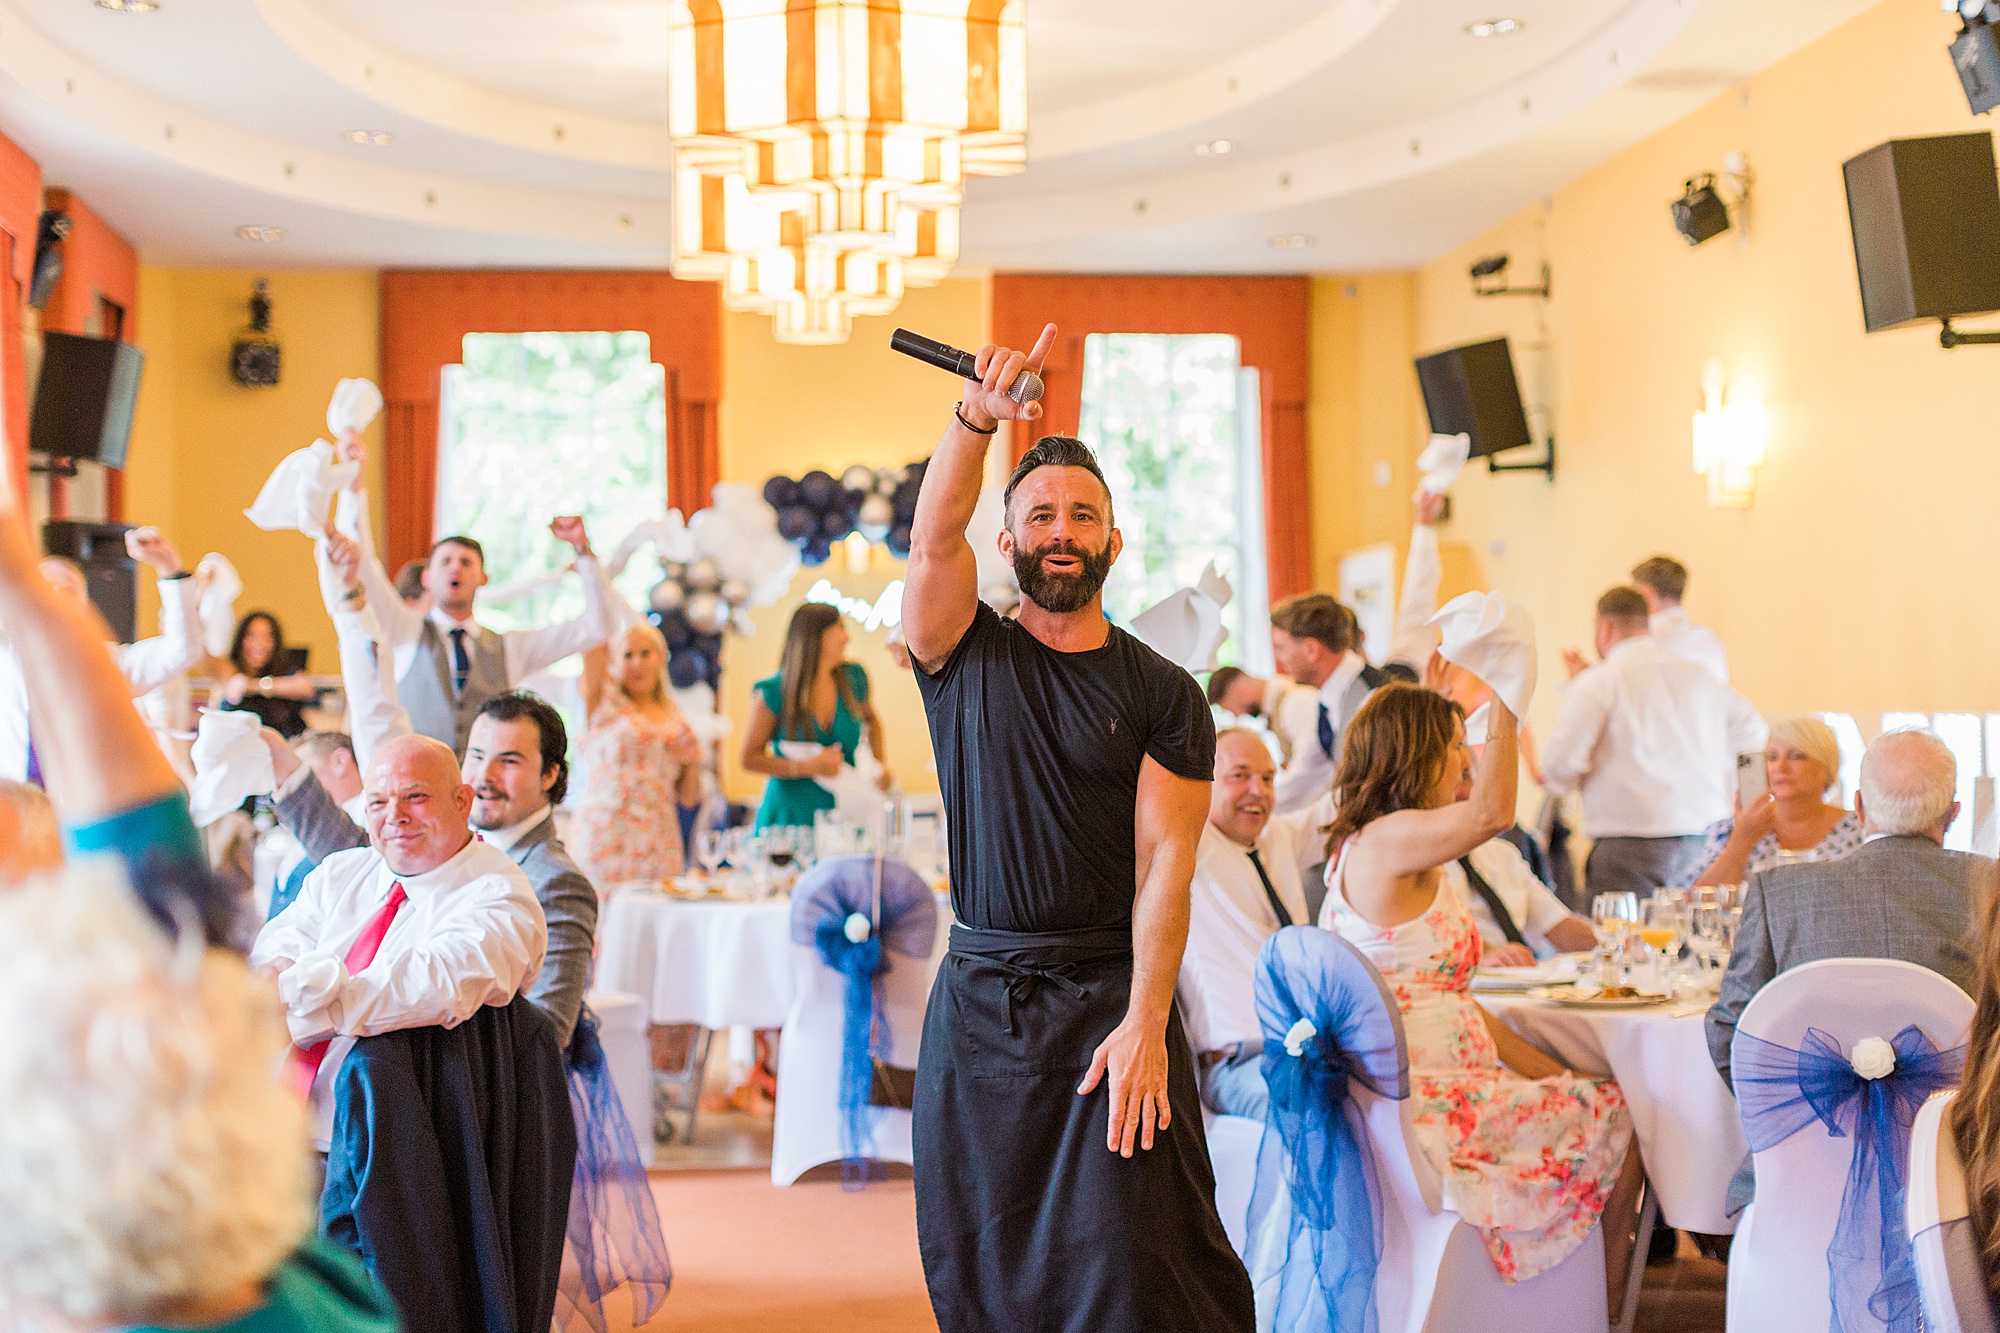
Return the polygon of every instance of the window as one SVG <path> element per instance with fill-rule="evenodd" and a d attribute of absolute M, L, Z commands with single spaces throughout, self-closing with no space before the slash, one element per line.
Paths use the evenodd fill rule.
<path fill-rule="evenodd" d="M 1096 450 L 1114 496 L 1116 522 L 1124 537 L 1124 550 L 1105 587 L 1106 610 L 1120 624 L 1179 589 L 1194 585 L 1210 561 L 1231 584 L 1235 594 L 1225 614 L 1231 634 L 1219 653 L 1220 662 L 1268 671 L 1269 641 L 1264 544 L 1261 427 L 1256 372 L 1240 368 L 1238 339 L 1227 335 L 1092 334 L 1086 339 L 1080 434 Z"/>
<path fill-rule="evenodd" d="M 571 561 L 571 551 L 547 532 L 553 516 L 582 513 L 598 550 L 605 555 L 639 523 L 660 518 L 666 511 L 666 414 L 664 368 L 652 362 L 649 338 L 644 332 L 467 334 L 461 364 L 444 368 L 435 531 L 471 535 L 485 547 L 487 572 L 496 587 L 556 574 Z M 581 613 L 582 591 L 573 578 L 505 600 L 481 599 L 481 620 L 497 630 L 539 625 Z M 650 561 L 634 561 L 617 583 L 637 607 L 658 575 Z"/>

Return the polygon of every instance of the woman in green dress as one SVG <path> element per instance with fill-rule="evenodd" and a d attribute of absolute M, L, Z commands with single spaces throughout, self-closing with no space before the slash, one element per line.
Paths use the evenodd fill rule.
<path fill-rule="evenodd" d="M 837 607 L 808 602 L 796 610 L 788 627 L 778 674 L 758 682 L 753 689 L 752 715 L 744 740 L 742 767 L 769 777 L 755 827 L 812 825 L 817 811 L 834 809 L 833 793 L 815 779 L 836 777 L 843 765 L 853 763 L 863 732 L 878 762 L 886 753 L 881 723 L 869 700 L 869 680 L 862 667 L 843 659 L 850 638 Z M 779 748 L 814 744 L 824 747 L 814 755 L 787 757 Z M 888 791 L 893 779 L 885 764 L 877 784 Z"/>

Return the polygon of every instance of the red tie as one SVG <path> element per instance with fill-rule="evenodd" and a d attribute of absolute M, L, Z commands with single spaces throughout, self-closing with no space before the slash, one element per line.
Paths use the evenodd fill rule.
<path fill-rule="evenodd" d="M 403 885 L 397 880 L 384 904 L 367 922 L 345 956 L 344 965 L 350 976 L 366 969 L 372 962 L 395 917 L 407 898 Z M 302 1096 L 308 1095 L 332 1039 L 327 1039 L 304 1048 L 294 1047 L 288 1061 L 287 1076 Z"/>

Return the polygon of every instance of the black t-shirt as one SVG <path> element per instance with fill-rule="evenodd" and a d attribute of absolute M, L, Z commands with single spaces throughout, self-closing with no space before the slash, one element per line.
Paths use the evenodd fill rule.
<path fill-rule="evenodd" d="M 968 927 L 1046 933 L 1130 923 L 1136 891 L 1135 799 L 1142 760 L 1149 755 L 1173 774 L 1202 782 L 1212 779 L 1216 733 L 1204 694 L 1189 674 L 1114 625 L 1105 647 L 1075 654 L 1056 651 L 982 602 L 966 635 L 934 675 L 915 672 L 926 705 L 946 812 L 954 913 Z"/>

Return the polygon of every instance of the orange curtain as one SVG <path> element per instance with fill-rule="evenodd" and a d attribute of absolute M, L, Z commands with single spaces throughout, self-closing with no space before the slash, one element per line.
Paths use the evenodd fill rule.
<path fill-rule="evenodd" d="M 386 561 L 391 569 L 426 554 L 433 540 L 441 368 L 459 362 L 467 333 L 644 331 L 650 338 L 652 359 L 666 370 L 668 504 L 690 514 L 708 505 L 719 470 L 716 420 L 721 378 L 721 310 L 718 284 L 678 282 L 666 274 L 648 272 L 420 271 L 382 274 L 381 355 L 385 407 Z"/>
<path fill-rule="evenodd" d="M 0 377 L 4 377 L 4 387 L 0 387 L 0 420 L 4 420 L 5 462 L 12 476 L 15 493 L 25 499 L 27 492 L 27 444 L 28 422 L 22 320 L 25 300 L 32 273 L 35 240 L 41 207 L 42 179 L 38 163 L 5 137 L 0 135 L 0 234 L 11 249 L 0 278 L 0 327 L 5 329 L 5 346 L 0 348 Z"/>
<path fill-rule="evenodd" d="M 1311 529 L 1306 418 L 1309 369 L 1309 281 L 1290 277 L 1195 277 L 1042 274 L 995 276 L 992 281 L 992 337 L 998 345 L 1031 348 L 1046 323 L 1057 323 L 1059 338 L 1044 367 L 1046 413 L 1033 432 L 1015 430 L 1012 441 L 1015 458 L 1026 452 L 1034 434 L 1074 434 L 1080 418 L 1084 339 L 1092 333 L 1229 334 L 1239 339 L 1241 363 L 1260 372 L 1269 591 L 1273 600 L 1311 588 Z"/>

